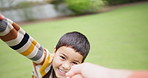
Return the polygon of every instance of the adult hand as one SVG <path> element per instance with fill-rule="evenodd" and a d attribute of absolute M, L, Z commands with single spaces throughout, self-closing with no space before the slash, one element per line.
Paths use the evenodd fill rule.
<path fill-rule="evenodd" d="M 128 78 L 130 76 L 131 72 L 132 71 L 123 70 L 111 69 L 104 67 L 89 63 L 83 63 L 81 64 L 72 66 L 71 70 L 67 73 L 66 74 L 67 77 L 72 78 L 74 77 L 72 76 L 79 75 L 83 78 Z"/>
<path fill-rule="evenodd" d="M 71 69 L 66 75 L 71 78 L 76 75 L 78 74 L 82 76 L 84 78 L 100 78 L 98 77 L 103 78 L 108 78 L 106 74 L 107 73 L 109 72 L 107 71 L 108 69 L 104 67 L 98 66 L 94 64 L 88 63 L 81 63 L 83 64 L 76 65 L 71 68 Z"/>

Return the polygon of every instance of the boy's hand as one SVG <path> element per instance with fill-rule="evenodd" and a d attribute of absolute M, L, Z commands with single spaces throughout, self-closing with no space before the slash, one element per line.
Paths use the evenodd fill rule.
<path fill-rule="evenodd" d="M 4 19 L 4 17 L 0 12 L 0 21 Z"/>

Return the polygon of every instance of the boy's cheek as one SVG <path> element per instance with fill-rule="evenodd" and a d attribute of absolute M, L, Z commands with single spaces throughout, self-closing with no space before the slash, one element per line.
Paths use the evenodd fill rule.
<path fill-rule="evenodd" d="M 55 54 L 56 53 L 54 53 L 50 54 L 51 57 L 54 58 Z"/>

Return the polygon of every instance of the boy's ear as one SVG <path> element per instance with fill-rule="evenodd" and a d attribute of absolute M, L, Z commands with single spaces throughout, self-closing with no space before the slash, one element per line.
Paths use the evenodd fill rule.
<path fill-rule="evenodd" d="M 53 52 L 56 53 L 56 49 L 55 47 Z"/>
<path fill-rule="evenodd" d="M 54 48 L 53 53 L 52 52 L 51 57 L 54 57 L 56 52 L 56 48 Z"/>

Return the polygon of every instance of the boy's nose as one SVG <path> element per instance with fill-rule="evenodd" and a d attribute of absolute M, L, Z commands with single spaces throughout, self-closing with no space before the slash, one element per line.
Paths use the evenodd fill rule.
<path fill-rule="evenodd" d="M 66 62 L 62 64 L 62 66 L 64 69 L 65 70 L 70 70 L 71 66 L 71 64 L 67 62 Z"/>

